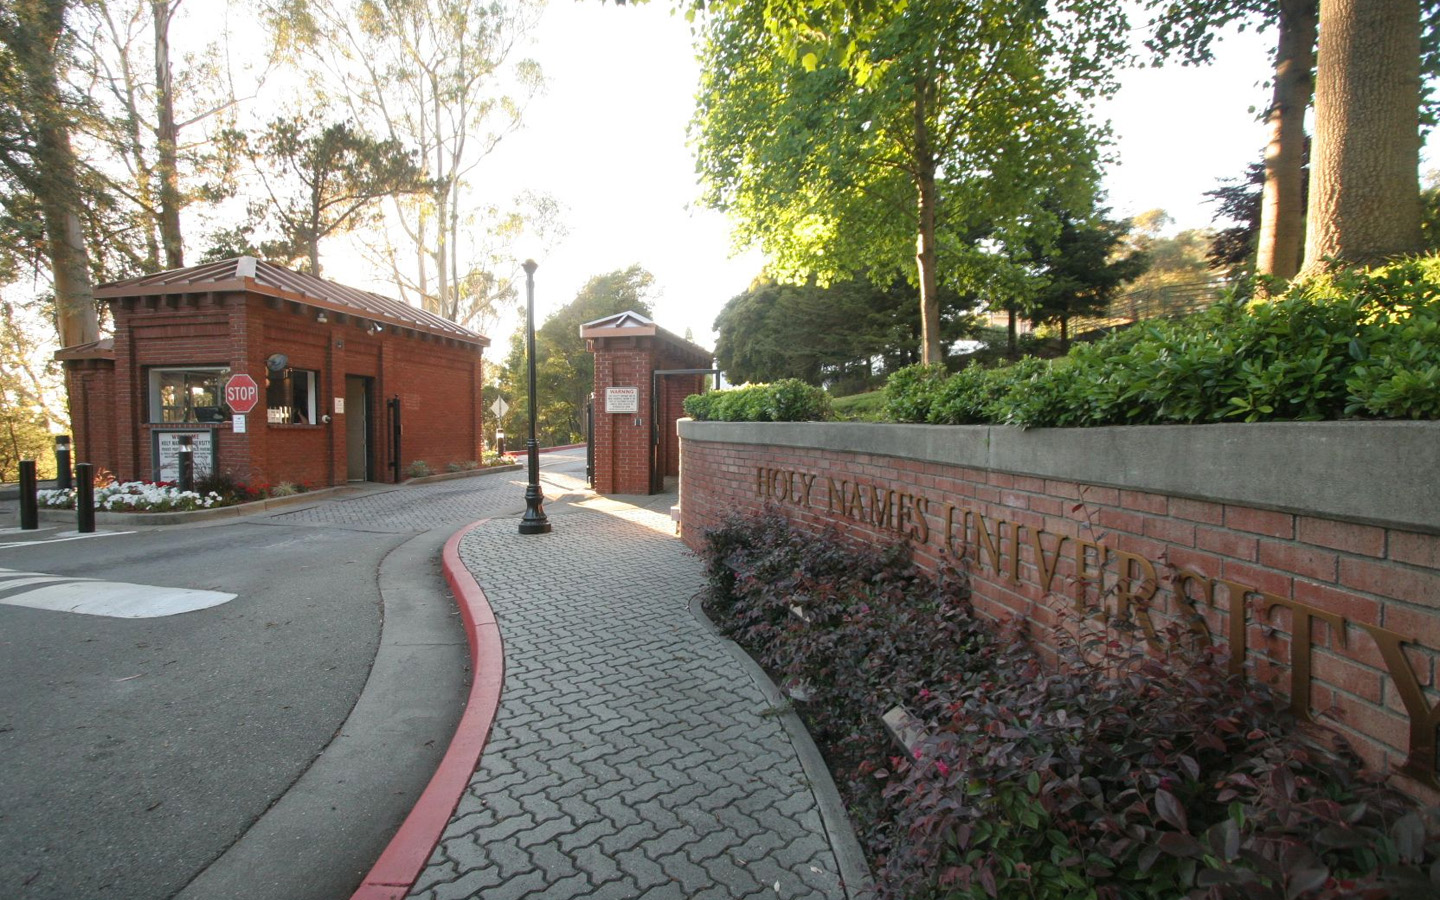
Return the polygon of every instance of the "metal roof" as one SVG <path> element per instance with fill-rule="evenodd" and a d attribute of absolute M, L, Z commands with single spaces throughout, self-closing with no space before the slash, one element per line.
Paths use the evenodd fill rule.
<path fill-rule="evenodd" d="M 144 296 L 203 293 L 222 291 L 242 291 L 293 301 L 316 308 L 425 332 L 487 347 L 489 339 L 432 313 L 372 292 L 364 291 L 306 274 L 291 271 L 248 256 L 224 260 L 137 277 L 101 285 L 95 292 L 97 300 Z"/>

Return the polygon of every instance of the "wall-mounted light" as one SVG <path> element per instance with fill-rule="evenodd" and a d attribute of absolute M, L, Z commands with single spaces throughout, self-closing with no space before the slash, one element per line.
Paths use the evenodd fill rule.
<path fill-rule="evenodd" d="M 324 324 L 328 322 L 328 319 L 325 310 L 320 310 L 317 314 L 316 319 L 317 323 Z"/>
<path fill-rule="evenodd" d="M 367 327 L 367 330 L 372 334 L 377 334 L 383 331 L 383 325 L 375 322 L 370 322 Z"/>

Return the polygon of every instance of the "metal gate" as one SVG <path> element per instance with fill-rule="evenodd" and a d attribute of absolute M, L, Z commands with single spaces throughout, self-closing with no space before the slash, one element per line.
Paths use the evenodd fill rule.
<path fill-rule="evenodd" d="M 595 395 L 591 393 L 585 406 L 586 456 L 586 473 L 587 485 L 593 489 L 595 481 L 595 430 L 594 417 Z"/>

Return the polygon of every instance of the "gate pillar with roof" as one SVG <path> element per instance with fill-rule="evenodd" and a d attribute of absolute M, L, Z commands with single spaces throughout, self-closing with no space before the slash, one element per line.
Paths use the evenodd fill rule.
<path fill-rule="evenodd" d="M 581 325 L 580 333 L 595 356 L 593 442 L 595 491 L 602 494 L 651 494 L 663 491 L 665 477 L 679 475 L 679 449 L 676 423 L 683 415 L 683 398 L 702 391 L 713 360 L 711 352 L 658 327 L 651 319 L 629 310 Z"/>

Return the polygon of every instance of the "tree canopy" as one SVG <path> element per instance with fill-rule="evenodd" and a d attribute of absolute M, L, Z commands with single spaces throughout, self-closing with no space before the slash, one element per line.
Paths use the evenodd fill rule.
<path fill-rule="evenodd" d="M 733 215 L 741 242 L 759 245 L 769 254 L 777 278 L 826 284 L 863 274 L 882 285 L 902 276 L 918 287 L 924 358 L 941 359 L 940 286 L 974 292 L 1005 265 L 1005 256 L 986 245 L 1055 230 L 1056 223 L 1035 215 L 1041 193 L 1058 194 L 1076 208 L 1089 202 L 1097 177 L 1099 127 L 1090 119 L 1084 102 L 1113 88 L 1111 61 L 1124 40 L 1123 16 L 1109 3 L 1068 0 L 1059 3 L 931 0 L 820 7 L 753 0 L 719 5 L 704 27 L 704 69 L 694 130 L 706 202 Z"/>
<path fill-rule="evenodd" d="M 713 323 L 718 335 L 715 352 L 720 367 L 730 382 L 767 382 L 782 378 L 797 378 L 844 393 L 870 389 L 873 379 L 920 360 L 920 321 L 915 289 L 902 278 L 883 288 L 866 279 L 849 280 L 822 287 L 813 283 L 792 286 L 762 276 L 744 292 L 730 299 Z M 942 291 L 942 339 L 949 343 L 974 332 L 972 312 L 978 298 Z"/>
<path fill-rule="evenodd" d="M 547 317 L 535 334 L 538 405 L 536 413 L 538 437 L 542 445 L 559 445 L 584 440 L 584 408 L 594 383 L 594 359 L 580 336 L 580 325 L 617 313 L 633 310 L 647 316 L 654 315 L 647 299 L 655 281 L 653 275 L 637 264 L 591 278 L 570 302 Z M 504 423 L 513 448 L 528 430 L 528 391 L 523 328 L 514 332 L 501 381 L 501 395 L 512 405 Z"/>

